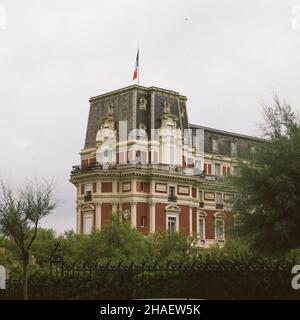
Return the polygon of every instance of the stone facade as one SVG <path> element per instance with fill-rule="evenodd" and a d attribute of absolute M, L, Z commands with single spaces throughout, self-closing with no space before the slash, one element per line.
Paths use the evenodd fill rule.
<path fill-rule="evenodd" d="M 187 235 L 198 235 L 200 245 L 208 246 L 216 242 L 223 244 L 233 223 L 234 216 L 230 207 L 231 193 L 221 184 L 224 177 L 234 173 L 235 163 L 245 152 L 254 148 L 259 139 L 247 136 L 195 125 L 189 123 L 185 97 L 176 92 L 159 88 L 133 85 L 129 87 L 104 94 L 90 99 L 90 109 L 85 144 L 81 152 L 81 165 L 72 167 L 71 182 L 77 187 L 77 233 L 89 233 L 93 228 L 100 229 L 108 220 L 112 213 L 118 213 L 121 219 L 146 234 L 161 230 L 183 231 Z M 121 127 L 126 122 L 127 141 L 120 140 Z M 141 133 L 133 129 L 142 129 L 146 136 Z M 114 146 L 110 150 L 107 146 Z"/>

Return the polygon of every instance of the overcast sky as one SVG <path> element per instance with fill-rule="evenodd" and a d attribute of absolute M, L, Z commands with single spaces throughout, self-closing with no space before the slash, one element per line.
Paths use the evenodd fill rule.
<path fill-rule="evenodd" d="M 0 0 L 0 151 L 0 176 L 14 184 L 34 176 L 56 179 L 56 192 L 63 203 L 55 213 L 43 221 L 42 226 L 53 228 L 59 232 L 75 227 L 75 188 L 68 182 L 71 166 L 79 163 L 79 151 L 83 146 L 89 108 L 88 99 L 93 96 L 130 85 L 135 61 L 136 49 L 140 46 L 140 84 L 147 86 L 156 86 L 177 91 L 188 97 L 189 120 L 193 123 L 251 135 L 259 135 L 256 125 L 261 119 L 261 101 L 270 102 L 275 91 L 298 109 L 300 105 L 300 17 L 298 26 L 296 14 L 300 1 L 279 0 L 223 1 L 202 0 L 168 1 L 125 1 L 25 0 Z"/>

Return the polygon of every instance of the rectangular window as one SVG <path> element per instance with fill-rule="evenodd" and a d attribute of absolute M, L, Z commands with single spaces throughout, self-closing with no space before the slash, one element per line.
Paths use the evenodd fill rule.
<path fill-rule="evenodd" d="M 231 172 L 231 168 L 229 167 L 227 167 L 227 176 L 230 176 Z"/>
<path fill-rule="evenodd" d="M 144 182 L 141 182 L 141 192 L 144 192 L 145 190 Z"/>
<path fill-rule="evenodd" d="M 90 213 L 85 213 L 84 216 L 84 223 L 83 230 L 84 234 L 91 234 L 93 226 L 93 215 Z"/>
<path fill-rule="evenodd" d="M 169 196 L 171 197 L 175 197 L 175 187 L 174 186 L 170 186 L 169 189 Z"/>
<path fill-rule="evenodd" d="M 222 219 L 216 219 L 215 222 L 215 234 L 216 240 L 221 241 L 225 240 L 224 239 L 224 220 Z"/>
<path fill-rule="evenodd" d="M 141 162 L 142 164 L 146 164 L 147 162 L 147 152 L 141 152 Z"/>
<path fill-rule="evenodd" d="M 199 201 L 202 202 L 203 200 L 203 192 L 201 191 L 199 191 Z"/>
<path fill-rule="evenodd" d="M 222 193 L 217 193 L 216 196 L 216 203 L 218 204 L 222 204 Z"/>
<path fill-rule="evenodd" d="M 236 154 L 237 152 L 237 143 L 233 141 L 231 143 L 231 152 L 232 154 Z"/>
<path fill-rule="evenodd" d="M 215 164 L 215 175 L 216 177 L 220 177 L 221 173 L 221 168 L 220 164 Z"/>
<path fill-rule="evenodd" d="M 84 196 L 84 201 L 89 202 L 87 201 L 92 201 L 92 192 L 90 191 L 86 191 L 85 195 Z"/>
<path fill-rule="evenodd" d="M 192 135 L 192 147 L 196 147 L 196 137 L 197 139 L 196 135 Z"/>
<path fill-rule="evenodd" d="M 93 193 L 96 193 L 97 191 L 97 184 L 95 181 L 93 184 Z"/>
<path fill-rule="evenodd" d="M 207 173 L 210 174 L 211 174 L 211 170 L 212 166 L 213 165 L 209 164 L 208 165 Z"/>
<path fill-rule="evenodd" d="M 200 217 L 199 220 L 199 236 L 200 240 L 204 240 L 205 238 L 205 219 L 202 217 Z"/>
<path fill-rule="evenodd" d="M 176 219 L 177 221 L 176 217 L 172 216 L 168 216 L 168 231 L 171 232 L 176 232 L 176 226 L 177 222 Z"/>
<path fill-rule="evenodd" d="M 218 150 L 218 140 L 214 138 L 212 140 L 212 151 L 217 152 Z"/>
<path fill-rule="evenodd" d="M 223 173 L 222 172 L 223 176 L 226 176 L 226 167 L 224 166 L 222 167 Z"/>
<path fill-rule="evenodd" d="M 141 222 L 140 227 L 142 227 L 142 228 L 146 226 L 146 216 L 141 216 Z"/>

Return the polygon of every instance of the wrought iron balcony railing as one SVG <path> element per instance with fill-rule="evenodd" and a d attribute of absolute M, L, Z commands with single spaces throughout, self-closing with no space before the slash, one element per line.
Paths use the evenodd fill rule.
<path fill-rule="evenodd" d="M 168 201 L 171 202 L 177 202 L 177 196 L 173 195 L 169 195 L 168 197 Z"/>
<path fill-rule="evenodd" d="M 216 209 L 223 209 L 224 206 L 223 203 L 216 203 Z"/>

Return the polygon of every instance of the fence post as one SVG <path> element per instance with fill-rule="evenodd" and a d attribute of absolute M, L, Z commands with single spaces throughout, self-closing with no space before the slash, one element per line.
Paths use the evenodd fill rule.
<path fill-rule="evenodd" d="M 62 274 L 63 272 L 63 268 L 64 256 L 60 246 L 59 242 L 55 242 L 54 247 L 50 254 L 50 275 L 52 278 L 53 274 L 53 266 L 55 266 L 55 277 L 57 277 L 57 273 L 58 265 L 60 265 Z"/>

